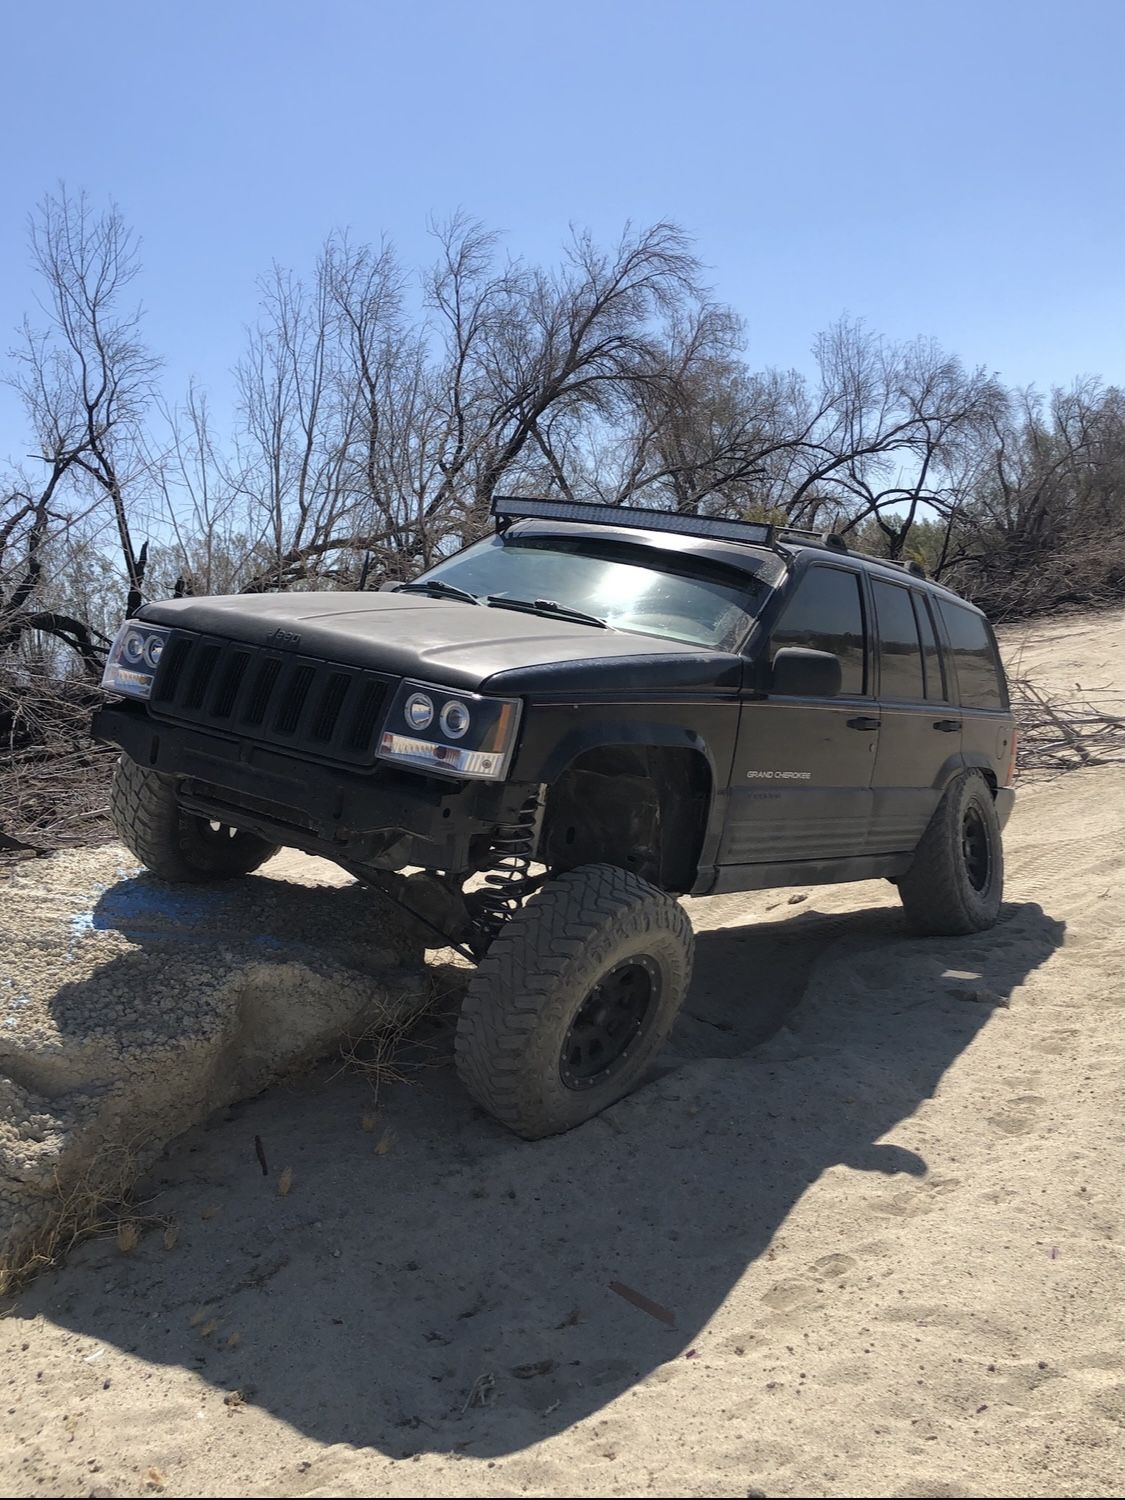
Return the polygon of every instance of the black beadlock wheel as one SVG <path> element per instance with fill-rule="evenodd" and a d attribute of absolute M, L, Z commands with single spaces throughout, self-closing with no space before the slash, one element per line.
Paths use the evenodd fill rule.
<path fill-rule="evenodd" d="M 185 883 L 207 883 L 248 874 L 277 852 L 277 848 L 253 833 L 237 830 L 183 810 L 178 804 L 175 778 L 144 768 L 123 754 L 116 764 L 110 790 L 110 815 L 118 837 L 149 870 L 167 881 Z"/>
<path fill-rule="evenodd" d="M 596 984 L 582 1002 L 564 1038 L 560 1055 L 560 1075 L 565 1086 L 576 1091 L 595 1087 L 627 1063 L 631 1047 L 642 1034 L 649 1014 L 660 998 L 661 976 L 659 966 L 646 955 L 637 955 L 614 968 Z"/>
<path fill-rule="evenodd" d="M 678 901 L 631 873 L 609 865 L 590 865 L 566 873 L 543 885 L 503 927 L 475 972 L 463 1003 L 456 1038 L 456 1070 L 473 1098 L 496 1119 L 524 1138 L 533 1139 L 574 1128 L 636 1088 L 669 1034 L 689 985 L 694 941 L 689 919 Z"/>
<path fill-rule="evenodd" d="M 1002 836 L 992 791 L 982 774 L 973 770 L 959 777 L 946 791 L 916 849 L 912 863 L 898 883 L 903 906 L 915 930 L 932 935 L 962 935 L 987 929 L 996 922 L 1002 900 L 1004 868 Z"/>

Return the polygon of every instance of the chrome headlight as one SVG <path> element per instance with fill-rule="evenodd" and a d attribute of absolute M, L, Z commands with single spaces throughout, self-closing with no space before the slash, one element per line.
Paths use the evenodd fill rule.
<path fill-rule="evenodd" d="M 102 687 L 109 691 L 140 699 L 150 698 L 157 667 L 169 632 L 167 628 L 149 625 L 128 619 L 119 629 L 111 647 L 102 678 Z"/>
<path fill-rule="evenodd" d="M 409 728 L 418 731 L 426 730 L 433 721 L 435 710 L 433 701 L 429 694 L 422 692 L 415 692 L 408 697 L 404 706 L 404 717 Z"/>
<path fill-rule="evenodd" d="M 468 694 L 408 680 L 401 683 L 384 724 L 378 754 L 381 759 L 440 774 L 473 779 L 502 780 L 506 776 L 515 747 L 522 707 L 521 701 Z"/>

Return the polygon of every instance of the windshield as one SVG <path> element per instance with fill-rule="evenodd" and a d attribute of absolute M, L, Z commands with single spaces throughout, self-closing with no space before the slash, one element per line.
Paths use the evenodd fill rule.
<path fill-rule="evenodd" d="M 625 543 L 555 537 L 494 537 L 488 538 L 427 572 L 418 581 L 436 580 L 459 587 L 484 600 L 490 596 L 530 602 L 542 599 L 598 618 L 612 628 L 726 650 L 739 647 L 768 592 L 767 584 L 752 575 L 694 564 L 672 552 Z"/>

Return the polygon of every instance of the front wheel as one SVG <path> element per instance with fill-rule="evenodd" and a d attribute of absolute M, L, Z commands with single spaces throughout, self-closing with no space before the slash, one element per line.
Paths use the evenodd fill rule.
<path fill-rule="evenodd" d="M 919 843 L 908 871 L 898 880 L 899 891 L 907 916 L 917 931 L 932 935 L 963 935 L 984 930 L 996 923 L 1003 892 L 1004 863 L 1001 831 L 991 788 L 978 771 L 962 775 L 947 789 Z"/>
<path fill-rule="evenodd" d="M 123 754 L 116 765 L 110 791 L 110 815 L 119 838 L 148 869 L 169 882 L 206 883 L 248 874 L 277 852 L 277 848 L 255 834 L 212 822 L 179 807 L 174 778 L 139 765 Z"/>
<path fill-rule="evenodd" d="M 608 864 L 582 866 L 548 882 L 504 925 L 476 971 L 463 1003 L 455 1040 L 458 1075 L 474 1099 L 505 1126 L 529 1140 L 561 1132 L 579 1125 L 629 1093 L 640 1081 L 667 1038 L 687 990 L 692 967 L 693 935 L 687 915 L 677 901 L 633 874 Z"/>

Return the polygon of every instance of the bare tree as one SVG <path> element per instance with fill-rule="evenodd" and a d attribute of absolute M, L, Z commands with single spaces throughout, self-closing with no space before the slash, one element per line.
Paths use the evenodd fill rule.
<path fill-rule="evenodd" d="M 545 484 L 566 494 L 590 431 L 620 419 L 632 390 L 674 390 L 683 358 L 662 333 L 699 300 L 695 263 L 682 232 L 667 224 L 625 235 L 613 251 L 602 251 L 586 236 L 575 236 L 559 272 L 498 261 L 496 237 L 470 219 L 458 217 L 436 230 L 439 260 L 424 281 L 426 323 L 410 320 L 404 309 L 405 278 L 390 250 L 328 241 L 310 288 L 276 267 L 265 287 L 264 314 L 239 373 L 245 431 L 241 454 L 247 496 L 261 517 L 261 536 L 247 588 L 345 582 L 365 565 L 379 577 L 409 575 L 454 539 L 468 540 L 485 528 L 489 501 L 500 482 Z"/>
<path fill-rule="evenodd" d="M 674 326 L 667 350 L 667 372 L 663 380 L 638 387 L 635 393 L 636 417 L 624 459 L 615 469 L 615 498 L 677 510 L 682 514 L 723 512 L 741 516 L 761 512 L 761 487 L 769 481 L 770 459 L 791 405 L 791 379 L 774 372 L 752 373 L 736 355 L 739 326 L 728 310 L 704 304 L 685 325 Z M 620 435 L 614 432 L 610 447 L 621 454 Z"/>
<path fill-rule="evenodd" d="M 153 594 L 219 594 L 237 592 L 250 568 L 262 519 L 248 504 L 246 477 L 215 435 L 208 396 L 192 382 L 182 403 L 173 407 L 161 398 L 154 404 L 159 420 L 151 442 L 160 444 L 150 468 L 161 502 L 160 540 L 151 546 L 147 574 Z"/>
<path fill-rule="evenodd" d="M 449 497 L 460 509 L 460 534 L 471 537 L 484 527 L 489 502 L 500 484 L 519 483 L 526 474 L 541 474 L 563 494 L 571 491 L 567 462 L 577 454 L 576 427 L 611 425 L 626 410 L 629 394 L 666 385 L 674 378 L 664 328 L 699 300 L 698 263 L 682 230 L 664 222 L 639 233 L 628 228 L 613 250 L 602 250 L 586 235 L 574 235 L 557 273 L 516 263 L 495 267 L 492 238 L 472 222 L 457 220 L 440 232 L 442 256 L 428 289 L 444 344 L 442 453 L 439 464 L 446 485 L 438 507 Z"/>
<path fill-rule="evenodd" d="M 248 351 L 236 370 L 244 425 L 243 467 L 250 504 L 259 511 L 258 586 L 281 588 L 296 580 L 291 569 L 318 537 L 324 517 L 332 514 L 339 501 L 338 471 L 339 453 L 338 415 L 333 405 L 333 361 L 337 346 L 334 312 L 320 261 L 311 289 L 292 273 L 276 265 L 262 283 L 262 317 L 251 332 Z"/>
<path fill-rule="evenodd" d="M 881 532 L 887 557 L 900 559 L 921 507 L 944 517 L 950 526 L 961 512 L 965 497 L 965 460 L 1005 406 L 1006 392 L 981 368 L 968 372 L 934 342 L 921 340 L 895 348 L 882 368 L 884 402 L 879 413 L 891 440 L 884 445 L 880 430 L 858 452 L 828 476 L 835 492 L 847 498 L 848 514 L 840 529 L 847 533 L 870 515 Z"/>
<path fill-rule="evenodd" d="M 994 613 L 1027 613 L 1059 604 L 1096 602 L 1125 596 L 1125 393 L 1084 379 L 1045 398 L 1032 389 L 1012 393 L 992 421 L 979 468 L 979 477 L 949 555 L 959 580 Z"/>
<path fill-rule="evenodd" d="M 641 393 L 627 464 L 620 471 L 618 494 L 688 512 L 700 510 L 758 517 L 805 526 L 849 530 L 873 515 L 891 555 L 898 555 L 921 507 L 951 507 L 956 501 L 949 488 L 967 435 L 980 430 L 1003 404 L 1003 391 L 980 370 L 969 373 L 931 342 L 889 345 L 855 323 L 842 322 L 817 341 L 818 380 L 812 383 L 794 372 L 749 370 L 736 355 L 737 329 L 723 309 L 703 306 L 692 324 L 680 329 L 669 350 L 672 378 Z"/>
<path fill-rule="evenodd" d="M 83 194 L 73 199 L 63 190 L 46 198 L 30 222 L 31 254 L 43 280 L 44 327 L 25 321 L 11 382 L 21 396 L 35 443 L 31 470 L 12 476 L 0 507 L 0 652 L 13 648 L 30 632 L 43 632 L 77 651 L 89 673 L 98 670 L 98 638 L 85 621 L 64 609 L 44 606 L 45 560 L 61 536 L 81 527 L 100 541 L 107 526 L 114 535 L 126 582 L 130 610 L 140 603 L 147 555 L 145 546 L 137 547 L 129 494 L 149 470 L 140 433 L 157 364 L 139 338 L 140 311 L 122 308 L 123 296 L 138 271 L 137 243 L 116 207 L 96 214 Z"/>

